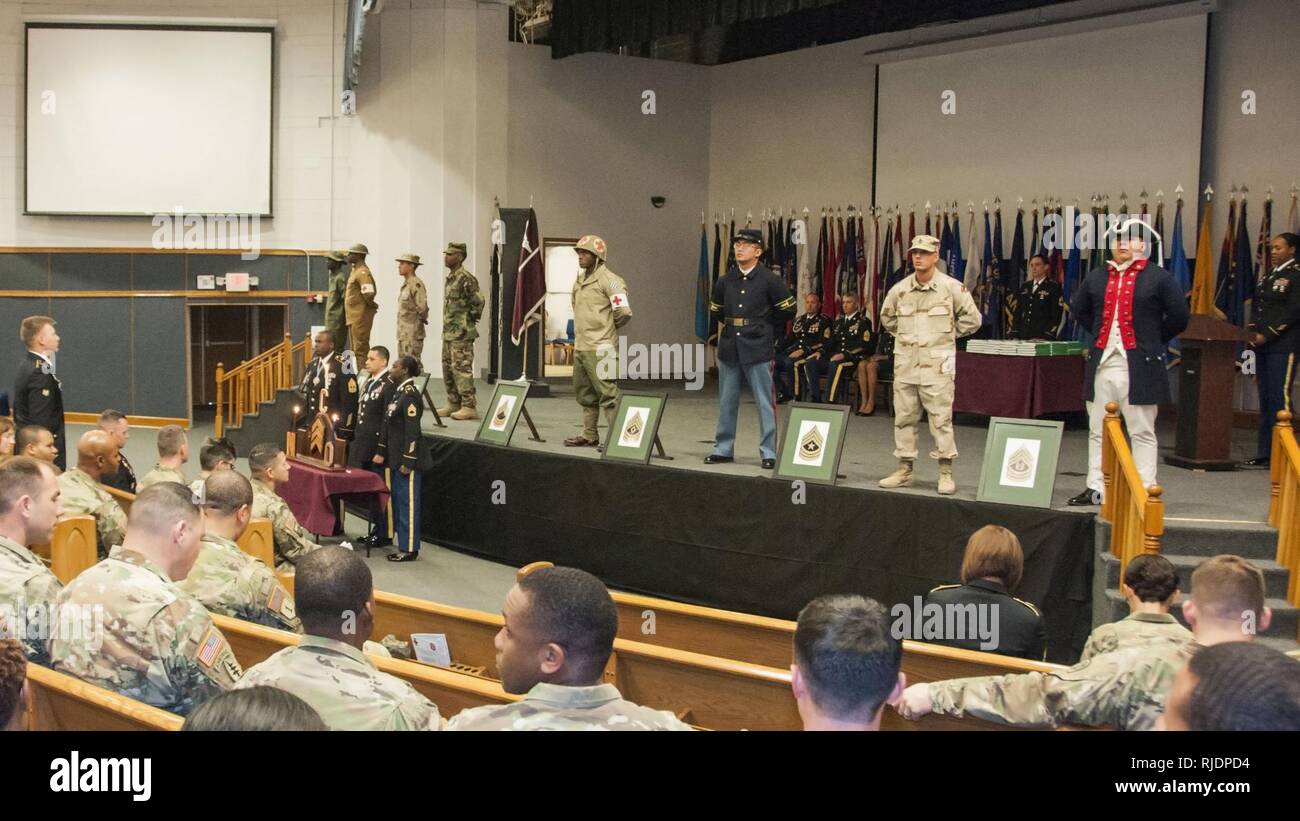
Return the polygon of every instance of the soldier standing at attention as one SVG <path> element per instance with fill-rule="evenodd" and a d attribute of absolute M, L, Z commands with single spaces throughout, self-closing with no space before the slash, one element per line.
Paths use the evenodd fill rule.
<path fill-rule="evenodd" d="M 389 555 L 387 560 L 396 562 L 413 561 L 418 557 L 421 541 L 421 492 L 423 472 L 431 468 L 431 456 L 424 442 L 420 423 L 422 414 L 422 395 L 413 382 L 420 373 L 420 366 L 413 356 L 407 355 L 399 358 L 389 372 L 397 384 L 392 400 L 386 407 L 373 464 L 390 467 L 391 489 L 390 504 L 393 510 L 394 528 L 397 539 L 397 552 Z"/>
<path fill-rule="evenodd" d="M 442 723 L 437 707 L 406 681 L 379 670 L 362 649 L 374 626 L 374 596 L 372 574 L 362 559 L 348 549 L 331 545 L 303 559 L 295 574 L 298 613 L 306 633 L 296 645 L 287 647 L 247 670 L 237 689 L 268 686 L 290 693 L 307 702 L 331 730 L 440 730 Z"/>
<path fill-rule="evenodd" d="M 926 411 L 935 447 L 930 455 L 939 461 L 938 493 L 949 496 L 957 491 L 951 465 L 957 454 L 952 425 L 952 407 L 955 393 L 956 339 L 974 333 L 981 326 L 981 317 L 972 297 L 960 282 L 937 270 L 939 239 L 928 235 L 918 235 L 911 244 L 910 255 L 915 271 L 891 288 L 881 307 L 881 326 L 895 337 L 894 357 L 895 455 L 900 462 L 896 471 L 878 482 L 882 488 L 908 487 L 913 482 L 913 464 L 918 455 L 917 432 L 922 406 Z"/>
<path fill-rule="evenodd" d="M 598 422 L 601 408 L 605 409 L 608 425 L 612 425 L 612 418 L 619 398 L 616 330 L 623 327 L 632 316 L 624 280 L 605 266 L 607 245 L 599 236 L 585 235 L 574 245 L 580 268 L 571 296 L 574 318 L 574 353 L 573 382 L 576 398 L 583 410 L 583 434 L 564 439 L 564 445 L 572 447 L 599 446 Z"/>
<path fill-rule="evenodd" d="M 37 609 L 45 616 L 50 615 L 56 598 L 62 587 L 61 582 L 29 548 L 34 544 L 50 544 L 53 527 L 62 514 L 59 487 L 51 465 L 29 457 L 17 456 L 0 465 L 0 636 L 10 635 L 22 641 L 27 657 L 37 664 L 48 665 L 46 638 L 39 626 L 43 621 L 27 616 L 26 629 L 20 632 L 18 626 L 4 623 L 7 615 L 29 614 Z"/>
<path fill-rule="evenodd" d="M 65 516 L 90 515 L 96 519 L 99 558 L 105 557 L 113 547 L 121 544 L 127 527 L 127 517 L 115 499 L 99 485 L 102 477 L 116 472 L 118 463 L 118 450 L 106 433 L 95 428 L 83 434 L 78 443 L 78 464 L 58 477 Z"/>
<path fill-rule="evenodd" d="M 279 446 L 271 443 L 264 443 L 255 446 L 249 453 L 248 460 L 254 496 L 252 518 L 267 518 L 272 522 L 277 571 L 286 572 L 304 556 L 320 548 L 297 520 L 285 501 L 275 491 L 276 484 L 289 481 L 289 473 L 286 454 Z"/>
<path fill-rule="evenodd" d="M 711 322 L 724 322 L 718 346 L 718 362 L 720 386 L 720 408 L 713 452 L 703 460 L 707 464 L 733 462 L 736 424 L 742 379 L 749 383 L 758 411 L 761 432 L 759 446 L 763 470 L 776 467 L 775 433 L 775 402 L 773 382 L 773 327 L 782 324 L 795 314 L 795 301 L 783 279 L 762 265 L 763 241 L 761 230 L 740 229 L 732 240 L 736 263 L 714 286 L 710 304 Z"/>
<path fill-rule="evenodd" d="M 125 540 L 115 553 L 79 575 L 58 595 L 49 648 L 53 669 L 147 704 L 184 715 L 204 700 L 231 688 L 243 673 L 228 643 L 202 604 L 175 584 L 186 577 L 197 559 L 204 521 L 187 488 L 173 483 L 162 483 L 144 490 L 135 499 Z M 102 630 L 102 642 L 86 639 Z"/>
<path fill-rule="evenodd" d="M 438 411 L 439 415 L 459 420 L 470 420 L 478 418 L 476 410 L 476 391 L 473 374 L 473 347 L 478 335 L 476 327 L 485 304 L 475 276 L 463 267 L 468 247 L 465 243 L 449 243 L 444 252 L 444 264 L 448 271 L 445 279 L 444 290 L 442 365 L 444 383 L 449 403 Z"/>
<path fill-rule="evenodd" d="M 1016 297 L 1011 337 L 1024 340 L 1055 340 L 1064 309 L 1061 286 L 1047 277 L 1049 266 L 1047 258 L 1042 254 L 1034 254 L 1029 261 L 1029 277 L 1021 287 Z"/>
<path fill-rule="evenodd" d="M 1270 467 L 1273 428 L 1277 421 L 1277 412 L 1291 409 L 1290 396 L 1295 373 L 1296 354 L 1300 347 L 1300 264 L 1296 260 L 1300 248 L 1300 237 L 1292 233 L 1282 233 L 1272 239 L 1270 250 L 1273 269 L 1262 277 L 1252 304 L 1252 318 L 1246 329 L 1250 334 L 1249 344 L 1255 352 L 1259 409 L 1257 456 L 1241 465 L 1250 468 Z"/>
<path fill-rule="evenodd" d="M 13 394 L 13 412 L 15 425 L 19 430 L 30 425 L 38 425 L 51 433 L 56 451 L 52 461 L 61 471 L 66 469 L 66 439 L 61 384 L 55 373 L 53 357 L 59 350 L 60 338 L 55 329 L 55 321 L 47 316 L 30 316 L 23 319 L 20 328 L 20 338 L 28 350 L 16 373 Z"/>
<path fill-rule="evenodd" d="M 416 274 L 416 269 L 422 264 L 418 255 L 409 252 L 396 258 L 399 273 L 403 282 L 399 292 L 397 314 L 398 357 L 409 354 L 422 362 L 426 326 L 428 322 L 428 304 L 426 287 Z"/>
<path fill-rule="evenodd" d="M 336 346 L 340 350 L 349 349 L 347 343 L 347 327 L 344 311 L 345 293 L 349 275 L 343 270 L 346 258 L 341 251 L 326 251 L 328 274 L 327 294 L 324 315 L 324 327 L 333 333 Z"/>
<path fill-rule="evenodd" d="M 390 468 L 386 465 L 375 464 L 373 458 L 377 452 L 379 437 L 388 406 L 392 402 L 397 385 L 388 371 L 390 354 L 386 347 L 374 345 L 368 353 L 365 366 L 370 377 L 362 390 L 357 417 L 356 435 L 348 450 L 349 464 L 372 471 L 382 478 L 391 495 L 392 481 Z M 391 502 L 380 511 L 377 498 L 371 506 L 369 534 L 358 541 L 370 547 L 391 546 L 394 533 L 393 516 Z"/>
<path fill-rule="evenodd" d="M 299 419 L 300 426 L 309 427 L 317 411 L 332 416 L 336 432 L 341 439 L 348 440 L 352 439 L 357 404 L 358 388 L 354 354 L 350 352 L 338 354 L 332 332 L 323 329 L 316 335 L 314 351 L 317 356 L 306 366 L 299 390 L 305 400 L 305 412 Z"/>
<path fill-rule="evenodd" d="M 295 613 L 293 598 L 281 584 L 273 571 L 258 559 L 243 551 L 237 544 L 252 517 L 253 489 L 248 479 L 234 471 L 221 471 L 210 476 L 205 483 L 203 504 L 205 531 L 200 544 L 198 558 L 186 578 L 178 583 L 179 587 L 196 598 L 211 612 L 279 629 L 302 633 L 302 626 Z"/>
<path fill-rule="evenodd" d="M 351 265 L 351 270 L 346 283 L 344 301 L 344 310 L 352 351 L 368 351 L 370 334 L 377 309 L 375 280 L 371 271 L 365 261 L 369 250 L 364 244 L 355 244 L 348 250 L 348 261 Z"/>

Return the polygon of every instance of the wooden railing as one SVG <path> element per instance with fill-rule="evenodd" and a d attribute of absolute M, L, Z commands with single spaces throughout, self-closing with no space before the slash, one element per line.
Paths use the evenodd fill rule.
<path fill-rule="evenodd" d="M 274 400 L 277 390 L 293 386 L 312 355 L 312 340 L 309 332 L 302 342 L 294 344 L 290 335 L 286 334 L 282 342 L 227 371 L 222 363 L 218 363 L 216 370 L 216 413 L 214 427 L 215 435 L 221 437 L 226 425 L 239 425 L 244 414 L 255 412 L 261 402 Z"/>
<path fill-rule="evenodd" d="M 1164 509 L 1160 485 L 1143 486 L 1128 443 L 1124 435 L 1117 403 L 1108 401 L 1103 425 L 1102 448 L 1102 468 L 1105 490 L 1100 516 L 1111 524 L 1111 553 L 1120 560 L 1122 573 L 1130 560 L 1143 553 L 1158 554 L 1164 527 Z"/>
<path fill-rule="evenodd" d="M 1286 598 L 1291 604 L 1300 606 L 1300 449 L 1292 423 L 1292 413 L 1284 410 L 1278 413 L 1273 435 L 1270 461 L 1271 483 L 1271 497 L 1268 522 L 1278 530 L 1277 563 L 1289 571 L 1289 580 Z"/>

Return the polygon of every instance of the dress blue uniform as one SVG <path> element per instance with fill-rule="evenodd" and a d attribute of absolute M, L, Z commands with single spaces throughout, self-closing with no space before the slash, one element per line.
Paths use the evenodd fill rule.
<path fill-rule="evenodd" d="M 54 462 L 61 471 L 66 469 L 67 442 L 65 432 L 61 385 L 49 360 L 40 354 L 29 350 L 17 370 L 14 387 L 13 406 L 15 426 L 19 429 L 27 425 L 40 425 L 51 432 L 57 452 Z"/>
<path fill-rule="evenodd" d="M 794 320 L 791 336 L 777 359 L 779 370 L 784 362 L 790 362 L 794 375 L 793 395 L 800 401 L 820 402 L 819 368 L 825 359 L 812 356 L 821 352 L 829 334 L 831 321 L 824 313 L 805 313 Z M 790 357 L 796 350 L 802 353 L 797 360 Z"/>
<path fill-rule="evenodd" d="M 875 353 L 876 343 L 870 319 L 860 310 L 849 316 L 842 315 L 834 320 L 830 330 L 830 338 L 822 353 L 823 369 L 828 378 L 826 401 L 834 404 L 841 392 L 847 394 L 847 385 L 855 378 L 858 363 L 869 358 Z M 844 358 L 832 362 L 832 357 L 841 353 Z"/>
<path fill-rule="evenodd" d="M 391 494 L 392 490 L 392 467 L 388 464 L 374 464 L 373 459 L 377 452 L 380 433 L 385 421 L 388 405 L 392 402 L 397 386 L 391 376 L 386 372 L 369 380 L 362 391 L 359 399 L 355 437 L 349 448 L 349 461 L 353 466 L 362 467 L 375 473 L 383 479 Z M 366 539 L 371 546 L 382 546 L 391 542 L 394 534 L 393 509 L 391 503 L 384 512 L 372 506 L 370 513 L 370 527 Z"/>
<path fill-rule="evenodd" d="M 1263 335 L 1266 342 L 1255 347 L 1257 381 L 1260 412 L 1256 464 L 1267 463 L 1271 456 L 1272 432 L 1278 411 L 1290 409 L 1290 394 L 1295 375 L 1295 358 L 1300 345 L 1300 265 L 1292 258 L 1275 267 L 1257 286 L 1248 330 Z"/>
<path fill-rule="evenodd" d="M 407 378 L 394 392 L 393 400 L 388 404 L 377 447 L 377 454 L 384 457 L 384 462 L 390 469 L 392 494 L 390 500 L 392 506 L 397 547 L 400 554 L 418 554 L 420 546 L 422 472 L 431 468 L 431 456 L 422 435 L 420 423 L 423 408 L 421 395 L 412 378 Z"/>

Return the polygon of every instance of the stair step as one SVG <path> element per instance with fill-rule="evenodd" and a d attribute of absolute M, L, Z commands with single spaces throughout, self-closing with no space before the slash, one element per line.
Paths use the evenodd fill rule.
<path fill-rule="evenodd" d="M 1298 630 L 1300 630 L 1300 610 L 1284 600 L 1270 597 L 1266 599 L 1265 605 L 1272 611 L 1272 618 L 1269 628 L 1258 636 L 1270 639 L 1270 645 L 1287 651 L 1297 649 L 1300 645 L 1297 641 Z M 1129 611 L 1126 603 L 1118 590 L 1108 590 L 1105 597 L 1107 610 L 1100 621 L 1094 612 L 1094 624 L 1110 621 L 1117 621 L 1127 616 Z M 1182 600 L 1170 610 L 1183 626 L 1188 626 L 1182 612 Z"/>
<path fill-rule="evenodd" d="M 1273 560 L 1277 551 L 1277 531 L 1264 523 L 1214 525 L 1209 523 L 1189 525 L 1167 522 L 1160 546 L 1162 554 L 1208 557 L 1221 554 L 1233 554 L 1252 560 Z M 1109 550 L 1111 524 L 1098 517 L 1094 529 L 1096 546 L 1100 552 Z"/>
<path fill-rule="evenodd" d="M 1264 575 L 1266 587 L 1266 596 L 1273 598 L 1284 598 L 1288 587 L 1289 570 L 1270 559 L 1250 559 L 1251 563 L 1260 569 Z M 1191 590 L 1191 573 L 1207 558 L 1203 556 L 1179 555 L 1166 554 L 1162 551 L 1161 555 L 1174 565 L 1178 574 L 1181 589 L 1185 594 Z M 1108 552 L 1100 552 L 1097 560 L 1104 565 L 1105 587 L 1118 590 L 1120 582 L 1120 561 Z"/>

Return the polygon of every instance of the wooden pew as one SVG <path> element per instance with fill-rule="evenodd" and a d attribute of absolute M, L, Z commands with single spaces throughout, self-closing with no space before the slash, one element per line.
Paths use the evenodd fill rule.
<path fill-rule="evenodd" d="M 81 681 L 75 678 L 31 663 L 27 668 L 27 679 L 32 698 L 32 707 L 28 725 L 30 730 L 79 730 L 102 731 L 142 730 L 179 730 L 184 721 L 180 716 Z"/>
<path fill-rule="evenodd" d="M 292 570 L 283 572 L 275 570 L 276 564 L 272 521 L 264 518 L 255 518 L 250 520 L 249 524 L 237 542 L 238 546 L 246 553 L 260 560 L 274 571 L 280 582 L 292 596 L 294 590 L 294 574 Z"/>
<path fill-rule="evenodd" d="M 517 701 L 521 697 L 505 693 L 497 681 L 447 670 L 411 661 L 371 655 L 371 659 L 380 670 L 405 680 L 438 706 L 440 714 L 445 718 L 450 718 L 465 709 L 492 704 L 502 704 Z M 213 620 L 228 640 L 240 664 L 246 669 L 264 660 L 274 653 L 299 642 L 299 635 L 219 615 L 213 614 Z"/>
<path fill-rule="evenodd" d="M 97 563 L 97 532 L 94 516 L 80 515 L 59 520 L 54 526 L 51 543 L 47 545 L 35 545 L 31 547 L 33 553 L 50 561 L 51 571 L 65 586 L 81 572 Z"/>
<path fill-rule="evenodd" d="M 494 638 L 504 622 L 500 615 L 442 604 L 412 597 L 375 590 L 374 628 L 371 639 L 378 642 L 389 633 L 409 643 L 411 633 L 445 633 L 453 663 L 482 669 L 487 678 L 498 679 Z"/>
<path fill-rule="evenodd" d="M 129 515 L 131 506 L 135 498 L 134 494 L 100 483 L 100 487 L 116 500 L 124 512 Z"/>

